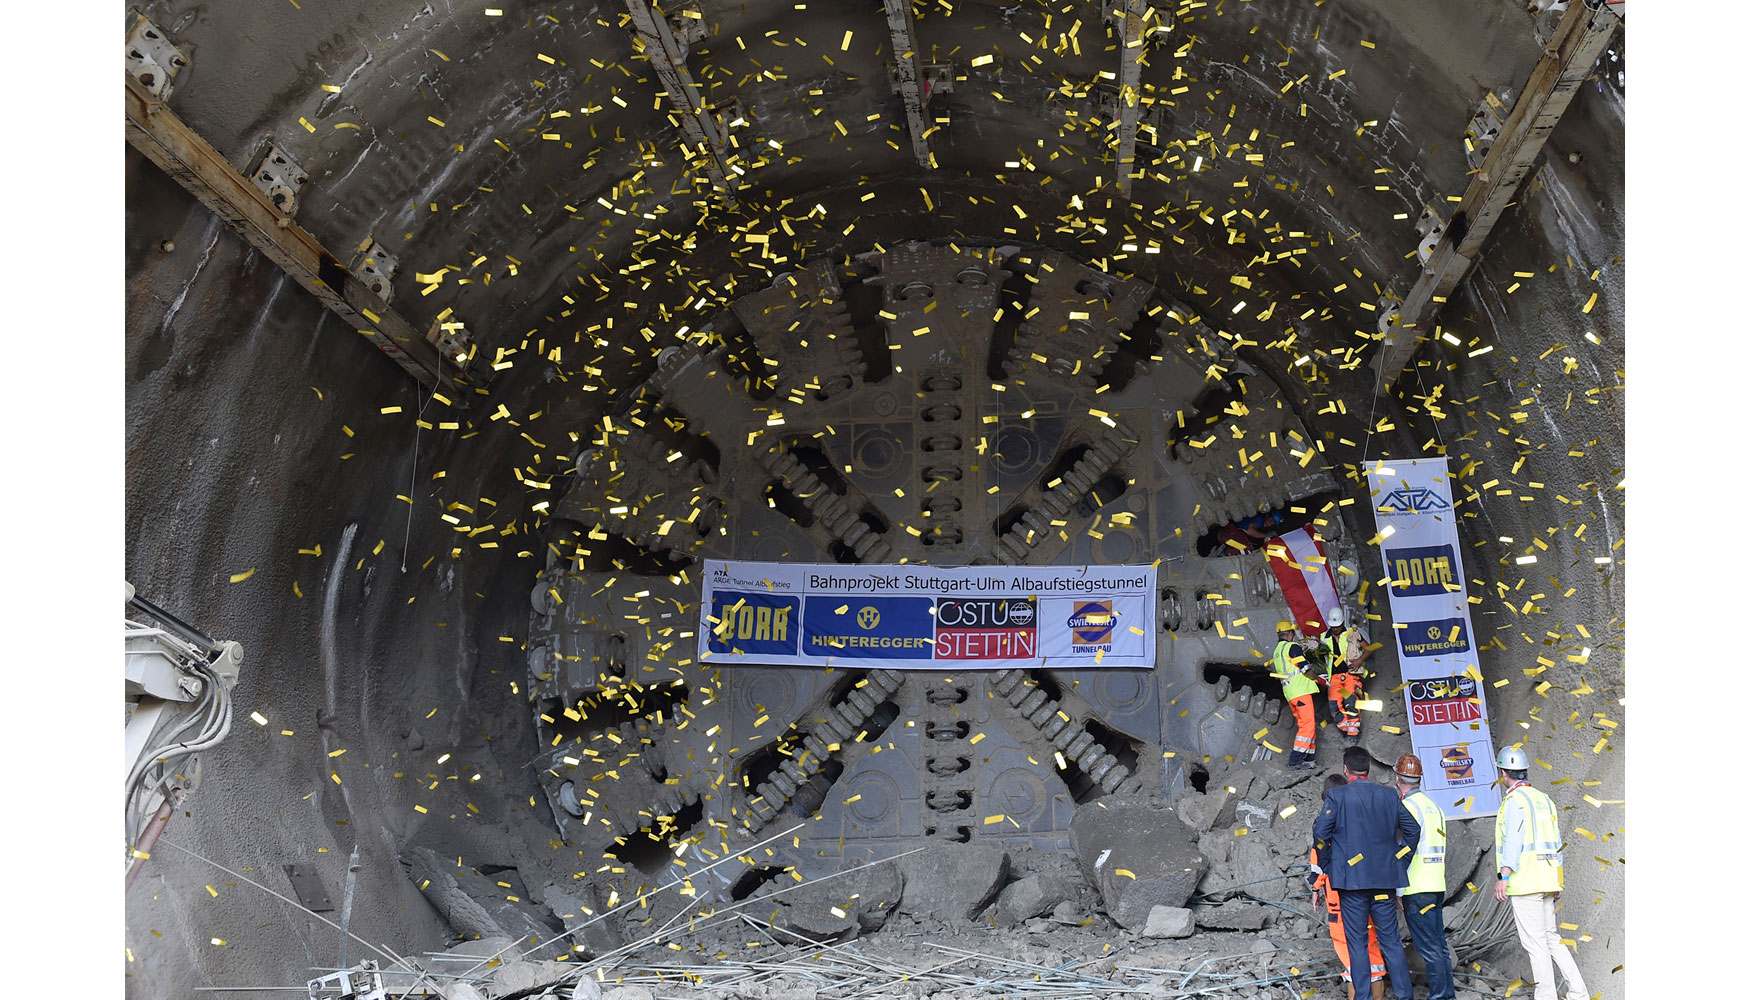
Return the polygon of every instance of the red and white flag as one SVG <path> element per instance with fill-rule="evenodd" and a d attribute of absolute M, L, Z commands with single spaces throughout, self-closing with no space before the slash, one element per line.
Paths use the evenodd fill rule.
<path fill-rule="evenodd" d="M 1326 631 L 1325 611 L 1342 606 L 1336 583 L 1321 540 L 1309 525 L 1272 539 L 1265 546 L 1266 556 L 1288 604 L 1291 616 L 1303 635 L 1310 637 L 1321 635 Z"/>

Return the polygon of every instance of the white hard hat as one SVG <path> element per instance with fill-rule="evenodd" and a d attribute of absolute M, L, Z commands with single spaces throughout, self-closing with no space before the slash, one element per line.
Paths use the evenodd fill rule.
<path fill-rule="evenodd" d="M 1521 747 L 1515 746 L 1505 746 L 1497 753 L 1496 764 L 1499 769 L 1521 771 L 1529 769 L 1529 757 Z"/>
<path fill-rule="evenodd" d="M 1341 607 L 1332 607 L 1326 611 L 1325 616 L 1327 625 L 1333 627 L 1339 626 L 1343 624 L 1343 611 Z"/>

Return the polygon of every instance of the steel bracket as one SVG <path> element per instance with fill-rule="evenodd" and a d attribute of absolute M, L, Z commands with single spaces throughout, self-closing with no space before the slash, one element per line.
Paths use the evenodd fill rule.
<path fill-rule="evenodd" d="M 439 353 L 447 363 L 453 365 L 461 372 L 466 372 L 475 354 L 474 342 L 464 322 L 452 315 L 435 319 L 427 331 L 425 339 L 436 347 Z"/>
<path fill-rule="evenodd" d="M 161 101 L 168 99 L 176 74 L 189 63 L 186 56 L 152 21 L 141 15 L 126 37 L 126 70 L 143 88 Z"/>
<path fill-rule="evenodd" d="M 1506 92 L 1500 97 L 1491 92 L 1485 92 L 1466 128 L 1465 145 L 1467 165 L 1473 170 L 1480 169 L 1498 136 L 1508 109 L 1503 102 Z"/>
<path fill-rule="evenodd" d="M 1440 240 L 1445 236 L 1447 229 L 1447 222 L 1432 203 L 1427 203 L 1416 223 L 1416 228 L 1421 237 L 1417 250 L 1418 259 L 1424 264 L 1429 261 Z"/>
<path fill-rule="evenodd" d="M 281 215 L 282 224 L 296 214 L 299 204 L 299 194 L 308 181 L 308 175 L 297 161 L 277 143 L 270 143 L 251 170 L 250 178 L 255 187 L 267 195 Z"/>
<path fill-rule="evenodd" d="M 355 248 L 350 269 L 365 285 L 368 289 L 386 303 L 391 301 L 393 294 L 392 282 L 400 267 L 398 256 L 390 253 L 373 237 L 368 237 Z"/>
<path fill-rule="evenodd" d="M 313 866 L 293 864 L 288 864 L 283 866 L 296 896 L 304 907 L 313 912 L 328 912 L 335 908 L 320 877 Z"/>

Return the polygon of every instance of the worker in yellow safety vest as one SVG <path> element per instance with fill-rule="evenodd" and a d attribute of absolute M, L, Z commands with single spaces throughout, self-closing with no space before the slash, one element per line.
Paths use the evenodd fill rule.
<path fill-rule="evenodd" d="M 1568 983 L 1568 1000 L 1584 1000 L 1589 996 L 1573 956 L 1562 941 L 1554 910 L 1563 888 L 1562 842 L 1556 808 L 1549 796 L 1528 783 L 1529 757 L 1521 746 L 1507 746 L 1497 754 L 1496 764 L 1508 786 L 1497 814 L 1495 836 L 1498 872 L 1495 894 L 1497 901 L 1510 901 L 1519 939 L 1529 957 L 1536 986 L 1533 1000 L 1557 1000 L 1554 963 Z"/>
<path fill-rule="evenodd" d="M 1442 808 L 1420 789 L 1423 771 L 1421 762 L 1417 754 L 1407 753 L 1400 757 L 1394 769 L 1399 797 L 1421 827 L 1408 872 L 1409 885 L 1398 890 L 1412 942 L 1425 963 L 1428 986 L 1427 1000 L 1454 1000 L 1455 992 L 1450 952 L 1444 935 L 1443 906 L 1447 890 L 1445 873 L 1446 823 Z"/>
<path fill-rule="evenodd" d="M 1367 671 L 1363 663 L 1372 654 L 1358 629 L 1352 626 L 1345 628 L 1344 612 L 1339 606 L 1326 611 L 1327 630 L 1319 648 L 1325 667 L 1326 681 L 1332 718 L 1340 731 L 1352 742 L 1359 739 L 1361 728 L 1358 700 Z"/>
<path fill-rule="evenodd" d="M 1313 664 L 1302 645 L 1296 641 L 1296 629 L 1292 622 L 1283 619 L 1277 623 L 1278 640 L 1272 656 L 1272 676 L 1281 682 L 1284 697 L 1287 701 L 1296 724 L 1296 732 L 1288 764 L 1290 768 L 1309 768 L 1314 766 L 1316 729 L 1314 699 L 1319 687 L 1311 675 Z"/>

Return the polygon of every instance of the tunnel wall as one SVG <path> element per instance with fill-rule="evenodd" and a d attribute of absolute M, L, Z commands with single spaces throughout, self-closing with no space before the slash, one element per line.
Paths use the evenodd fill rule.
<path fill-rule="evenodd" d="M 127 576 L 144 596 L 248 650 L 237 706 L 269 717 L 265 728 L 245 719 L 208 763 L 204 785 L 165 839 L 278 887 L 283 863 L 313 865 L 336 895 L 351 847 L 361 848 L 355 932 L 404 952 L 441 946 L 448 929 L 396 861 L 406 845 L 564 872 L 567 857 L 544 838 L 523 764 L 536 752 L 526 705 L 510 684 L 525 671 L 518 636 L 538 562 L 539 534 L 519 529 L 495 554 L 452 555 L 455 531 L 432 512 L 451 501 L 503 496 L 516 434 L 482 415 L 501 400 L 519 416 L 545 410 L 553 426 L 585 426 L 607 399 L 556 386 L 535 366 L 511 372 L 469 416 L 486 429 L 472 438 L 424 433 L 416 450 L 410 419 L 424 401 L 405 378 L 141 158 L 127 155 L 126 320 Z M 1496 345 L 1487 356 L 1425 347 L 1421 382 L 1458 401 L 1436 425 L 1395 398 L 1380 407 L 1402 429 L 1378 436 L 1382 455 L 1424 454 L 1423 442 L 1439 436 L 1482 499 L 1463 526 L 1480 636 L 1494 632 L 1507 648 L 1486 659 L 1496 733 L 1523 732 L 1570 832 L 1568 906 L 1593 940 L 1579 946 L 1590 988 L 1617 998 L 1623 920 L 1621 807 L 1585 801 L 1622 799 L 1622 727 L 1604 727 L 1592 713 L 1620 723 L 1621 567 L 1591 563 L 1620 539 L 1623 230 L 1620 92 L 1588 90 L 1552 138 L 1550 162 L 1525 188 L 1442 319 L 1463 339 Z M 129 996 L 183 996 L 193 984 L 296 980 L 336 959 L 336 933 L 168 846 L 156 852 L 128 900 Z M 398 45 L 398 21 L 360 16 L 317 33 L 283 13 L 249 27 L 261 37 L 228 56 L 221 44 L 239 25 L 198 8 L 211 40 L 175 105 L 228 153 L 294 124 L 294 107 L 335 71 L 312 74 L 323 44 Z M 313 159 L 312 228 L 337 244 L 363 234 L 368 209 L 397 225 L 425 217 L 388 204 L 426 200 L 435 174 L 385 179 L 368 168 L 347 180 L 344 160 Z M 969 176 L 953 192 L 992 198 L 952 216 L 906 208 L 870 216 L 855 238 L 820 244 L 829 253 L 874 238 L 1000 234 L 1009 190 Z M 1370 404 L 1366 368 L 1304 383 L 1280 354 L 1263 358 L 1284 386 L 1300 385 L 1313 431 L 1348 438 L 1357 420 L 1318 412 L 1338 398 L 1353 412 Z M 1162 254 L 1150 278 L 1199 304 L 1220 296 L 1192 292 L 1243 268 L 1213 242 L 1197 256 Z M 476 304 L 514 337 L 551 314 L 547 285 L 527 282 Z M 825 158 L 782 179 L 782 195 L 856 211 L 859 187 L 827 177 Z M 1356 207 L 1341 216 L 1376 261 L 1394 261 L 1413 245 L 1412 232 Z M 466 225 L 422 231 L 406 270 L 470 250 Z M 738 273 L 754 288 L 765 278 L 727 255 L 726 232 L 702 232 L 714 273 Z M 1495 585 L 1542 587 L 1556 576 L 1534 613 L 1508 609 Z M 270 87 L 208 87 L 253 61 L 273 64 Z M 1443 83 L 1437 132 L 1456 144 L 1464 106 Z M 1285 297 L 1313 286 L 1310 277 L 1270 275 L 1272 293 Z M 1066 210 L 1053 191 L 1009 197 L 1047 212 Z M 1544 541 L 1534 575 L 1513 561 L 1535 535 Z M 153 5 L 167 25 L 187 24 L 193 5 Z M 1595 637 L 1589 662 L 1575 665 L 1577 622 Z M 1481 489 L 1495 479 L 1529 484 L 1510 498 Z M 1409 140 L 1389 163 L 1404 168 L 1426 153 Z M 1486 75 L 1523 75 L 1524 63 L 1499 58 Z M 1075 252 L 1086 234 L 1038 234 Z M 1372 314 L 1355 313 L 1330 324 L 1344 335 Z M 434 314 L 451 289 L 408 308 Z M 877 205 L 917 187 L 896 178 Z M 385 123 L 403 116 L 399 96 L 381 111 Z M 1575 825 L 1601 837 L 1574 848 Z M 490 187 L 490 168 L 460 170 Z M 1578 312 L 1591 289 L 1600 294 L 1592 314 Z M 1468 57 L 1441 72 L 1477 72 Z M 400 493 L 419 500 L 412 524 Z M 1540 654 L 1556 664 L 1529 678 Z"/>

